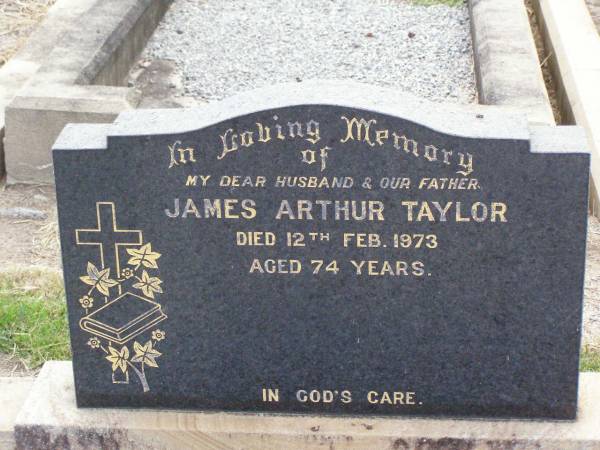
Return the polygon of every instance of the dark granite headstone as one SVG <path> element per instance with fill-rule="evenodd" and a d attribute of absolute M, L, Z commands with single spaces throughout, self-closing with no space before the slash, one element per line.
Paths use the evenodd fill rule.
<path fill-rule="evenodd" d="M 576 407 L 585 248 L 589 156 L 581 129 L 573 127 L 529 127 L 525 118 L 426 103 L 386 90 L 356 84 L 302 83 L 253 92 L 196 110 L 124 112 L 113 125 L 68 125 L 53 148 L 77 401 L 80 406 L 192 408 L 214 410 L 356 414 L 574 418 Z"/>

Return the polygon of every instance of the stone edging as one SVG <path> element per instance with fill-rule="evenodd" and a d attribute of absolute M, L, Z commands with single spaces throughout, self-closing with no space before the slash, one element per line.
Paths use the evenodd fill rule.
<path fill-rule="evenodd" d="M 143 47 L 172 0 L 59 0 L 50 10 L 45 20 L 31 36 L 27 43 L 0 71 L 0 135 L 4 132 L 4 156 L 9 183 L 53 183 L 50 147 L 66 123 L 93 122 L 112 122 L 120 111 L 135 108 L 139 101 L 139 94 L 132 89 L 122 86 L 132 62 Z"/>
<path fill-rule="evenodd" d="M 544 82 L 527 13 L 523 0 L 468 0 L 470 14 L 475 68 L 480 104 L 510 107 L 521 110 L 527 114 L 530 122 L 540 124 L 555 125 L 552 109 Z"/>
<path fill-rule="evenodd" d="M 575 123 L 585 128 L 587 133 L 591 151 L 591 178 L 590 209 L 593 215 L 600 217 L 600 124 L 600 37 L 584 0 L 534 0 L 534 5 L 547 48 L 551 51 L 550 62 L 554 77 L 557 82 L 559 102 L 563 116 L 570 123 Z"/>

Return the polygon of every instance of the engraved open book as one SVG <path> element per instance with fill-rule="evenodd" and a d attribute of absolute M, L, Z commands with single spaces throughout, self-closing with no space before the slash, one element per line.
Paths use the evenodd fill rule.
<path fill-rule="evenodd" d="M 162 311 L 160 304 L 129 292 L 125 293 L 80 320 L 80 325 L 82 329 L 90 333 L 107 339 L 119 345 L 122 345 L 168 317 Z"/>

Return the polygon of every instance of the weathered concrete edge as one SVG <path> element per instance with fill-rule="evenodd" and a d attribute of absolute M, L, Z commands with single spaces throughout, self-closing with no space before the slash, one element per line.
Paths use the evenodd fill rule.
<path fill-rule="evenodd" d="M 42 65 L 58 40 L 64 33 L 64 27 L 60 24 L 71 21 L 75 17 L 87 10 L 95 0 L 58 0 L 48 11 L 45 19 L 35 29 L 24 46 L 0 68 L 0 179 L 5 172 L 4 156 L 5 108 L 12 100 L 20 88 L 25 85 Z"/>
<path fill-rule="evenodd" d="M 300 83 L 289 83 L 254 90 L 193 109 L 141 110 L 121 113 L 112 125 L 68 125 L 59 136 L 53 147 L 55 149 L 97 149 L 106 148 L 108 137 L 137 135 L 182 133 L 203 128 L 237 116 L 293 105 L 327 104 L 367 110 L 401 117 L 443 133 L 478 138 L 532 140 L 532 152 L 571 153 L 588 153 L 584 131 L 578 127 L 568 127 L 528 126 L 525 114 L 508 112 L 496 107 L 467 106 L 433 103 L 396 90 L 350 81 L 316 80 Z"/>
<path fill-rule="evenodd" d="M 600 217 L 600 50 L 600 38 L 584 0 L 572 0 L 568 2 L 548 0 L 534 0 L 533 3 L 545 43 L 550 52 L 549 63 L 556 81 L 558 98 L 562 114 L 571 123 L 576 123 L 586 130 L 592 155 L 590 177 L 590 211 L 595 217 Z"/>
<path fill-rule="evenodd" d="M 131 63 L 142 50 L 158 24 L 173 0 L 138 0 L 120 19 L 114 30 L 108 37 L 97 54 L 81 72 L 76 82 L 78 84 L 109 85 L 121 85 L 127 76 L 131 67 Z"/>
<path fill-rule="evenodd" d="M 70 38 L 66 45 L 57 46 L 13 98 L 5 111 L 13 117 L 4 119 L 0 126 L 7 125 L 3 141 L 8 183 L 53 183 L 50 149 L 56 137 L 67 122 L 111 122 L 121 111 L 134 108 L 139 103 L 139 96 L 130 88 L 115 88 L 110 90 L 105 86 L 90 85 L 82 86 L 76 83 L 118 84 L 122 83 L 135 57 L 143 48 L 146 41 L 173 0 L 143 0 L 113 1 L 95 0 L 75 19 L 71 14 L 67 25 L 62 24 L 60 13 L 52 16 L 53 24 L 69 30 Z M 28 130 L 28 122 L 36 118 L 37 129 L 45 132 L 35 135 Z M 102 29 L 99 37 L 89 33 L 89 27 Z M 110 17 L 111 20 L 97 24 L 99 17 Z M 87 38 L 77 39 L 77 33 L 86 33 Z M 34 110 L 27 106 L 35 101 Z"/>
<path fill-rule="evenodd" d="M 480 103 L 490 105 L 519 107 L 526 113 L 531 123 L 554 125 L 555 121 L 543 78 L 530 25 L 523 0 L 468 0 L 471 22 L 471 31 L 474 53 L 474 63 Z"/>
<path fill-rule="evenodd" d="M 579 412 L 577 421 L 492 420 L 360 417 L 327 417 L 323 416 L 192 412 L 184 411 L 76 408 L 71 362 L 50 362 L 45 365 L 15 422 L 15 435 L 18 448 L 47 448 L 56 445 L 71 449 L 100 448 L 110 444 L 122 449 L 228 448 L 319 448 L 329 445 L 339 448 L 426 448 L 468 448 L 473 450 L 494 448 L 545 449 L 600 449 L 600 409 L 596 407 L 600 400 L 600 373 L 582 373 L 580 377 Z"/>

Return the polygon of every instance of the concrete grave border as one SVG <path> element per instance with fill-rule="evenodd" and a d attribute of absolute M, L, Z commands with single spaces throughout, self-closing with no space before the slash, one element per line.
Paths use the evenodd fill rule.
<path fill-rule="evenodd" d="M 527 113 L 530 121 L 542 124 L 555 125 L 554 119 L 523 0 L 468 0 L 470 10 L 476 74 L 480 102 L 484 104 L 516 107 Z M 569 124 L 576 124 L 584 127 L 587 133 L 592 155 L 591 163 L 589 205 L 591 214 L 600 218 L 600 88 L 600 37 L 584 0 L 533 0 L 533 5 L 549 56 L 548 61 L 558 88 L 557 94 L 562 115 Z"/>
<path fill-rule="evenodd" d="M 471 23 L 471 31 L 474 53 L 475 70 L 480 104 L 503 106 L 521 110 L 528 115 L 530 122 L 538 124 L 555 125 L 554 116 L 544 81 L 526 8 L 523 0 L 468 0 Z"/>
<path fill-rule="evenodd" d="M 559 103 L 564 117 L 571 123 L 575 123 L 585 128 L 587 133 L 591 151 L 591 175 L 590 208 L 593 215 L 600 218 L 600 41 L 600 36 L 584 0 L 534 0 L 533 3 L 545 43 L 550 52 L 549 62 L 558 87 Z"/>
<path fill-rule="evenodd" d="M 121 111 L 135 108 L 139 101 L 139 94 L 132 89 L 122 86 L 132 63 L 144 47 L 147 40 L 173 0 L 59 0 L 49 11 L 46 18 L 29 39 L 27 43 L 0 71 L 0 137 L 4 137 L 4 147 L 0 147 L 0 176 L 2 172 L 1 160 L 4 153 L 9 183 L 53 183 L 50 149 L 56 137 L 67 123 L 93 122 L 112 122 Z"/>

